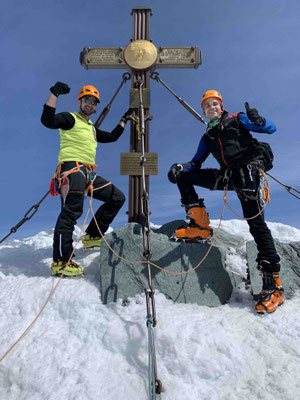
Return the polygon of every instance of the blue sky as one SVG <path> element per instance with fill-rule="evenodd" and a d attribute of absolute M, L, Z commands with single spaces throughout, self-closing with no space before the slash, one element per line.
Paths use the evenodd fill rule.
<path fill-rule="evenodd" d="M 231 113 L 243 111 L 245 101 L 276 123 L 278 129 L 272 136 L 253 134 L 259 139 L 271 143 L 275 156 L 275 166 L 270 173 L 285 183 L 299 188 L 299 153 L 300 145 L 298 115 L 300 84 L 300 50 L 298 43 L 300 36 L 300 1 L 258 0 L 222 0 L 148 1 L 140 4 L 135 1 L 51 0 L 44 2 L 36 0 L 21 1 L 11 0 L 2 7 L 0 18 L 2 60 L 0 66 L 2 80 L 0 97 L 1 107 L 0 137 L 1 171 L 1 213 L 0 238 L 4 236 L 46 192 L 56 167 L 59 144 L 58 132 L 46 129 L 40 122 L 42 108 L 49 94 L 49 88 L 57 81 L 67 82 L 71 88 L 70 94 L 59 98 L 57 111 L 77 111 L 77 93 L 82 85 L 91 84 L 99 88 L 101 99 L 98 114 L 109 101 L 121 80 L 123 70 L 84 70 L 79 63 L 79 54 L 84 47 L 126 46 L 131 39 L 132 27 L 131 8 L 137 4 L 152 7 L 151 28 L 151 39 L 156 46 L 197 46 L 203 51 L 203 65 L 196 70 L 159 70 L 162 79 L 181 97 L 201 113 L 200 104 L 202 93 L 210 88 L 222 92 L 225 108 Z M 169 166 L 175 162 L 189 162 L 196 150 L 205 127 L 188 113 L 160 84 L 151 81 L 151 104 L 150 151 L 159 152 L 159 175 L 150 178 L 150 205 L 152 222 L 159 224 L 184 217 L 177 188 L 166 179 Z M 99 145 L 97 155 L 98 173 L 113 182 L 128 196 L 128 176 L 120 176 L 120 152 L 129 152 L 129 125 L 117 143 Z M 299 201 L 290 195 L 277 183 L 271 181 L 272 201 L 266 212 L 266 220 L 284 223 L 300 228 Z M 14 237 L 23 237 L 54 226 L 60 207 L 59 199 L 48 196 L 33 219 L 24 225 Z M 129 81 L 115 101 L 112 110 L 101 127 L 106 130 L 112 130 L 129 106 Z M 222 207 L 222 193 L 198 188 L 199 197 L 204 197 L 211 219 L 219 219 Z M 113 228 L 127 223 L 127 202 L 113 223 Z M 233 192 L 228 199 L 232 207 L 240 214 L 242 210 Z M 217 167 L 215 161 L 210 157 L 204 166 Z M 228 209 L 224 219 L 235 218 Z"/>

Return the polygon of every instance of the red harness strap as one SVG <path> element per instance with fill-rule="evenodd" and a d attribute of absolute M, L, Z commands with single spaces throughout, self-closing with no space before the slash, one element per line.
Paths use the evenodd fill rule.
<path fill-rule="evenodd" d="M 59 191 L 62 187 L 63 186 L 68 184 L 68 181 L 67 176 L 73 173 L 80 172 L 84 173 L 80 169 L 83 165 L 86 169 L 86 191 L 88 191 L 90 182 L 94 180 L 96 177 L 96 173 L 92 171 L 97 168 L 97 165 L 92 165 L 81 163 L 80 164 L 77 160 L 76 163 L 76 167 L 72 169 L 67 171 L 61 172 L 61 168 L 64 163 L 65 162 L 60 162 L 53 177 L 50 182 L 50 185 L 49 190 L 51 195 L 56 197 L 59 193 Z"/>

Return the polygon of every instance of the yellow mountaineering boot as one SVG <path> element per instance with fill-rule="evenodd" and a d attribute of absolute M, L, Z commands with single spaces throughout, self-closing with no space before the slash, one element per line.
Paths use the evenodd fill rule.
<path fill-rule="evenodd" d="M 86 249 L 96 247 L 101 247 L 101 242 L 102 238 L 100 237 L 92 237 L 89 235 L 85 235 L 81 240 L 83 244 Z"/>
<path fill-rule="evenodd" d="M 187 219 L 187 224 L 180 227 L 173 233 L 172 238 L 176 240 L 199 241 L 212 237 L 213 231 L 210 226 L 210 222 L 208 214 L 202 200 L 199 200 L 199 204 L 186 205 Z"/>
<path fill-rule="evenodd" d="M 280 276 L 280 271 L 274 272 L 265 271 L 259 270 L 262 277 L 263 283 L 263 287 L 255 306 L 257 313 L 261 314 L 265 314 L 274 312 L 277 308 L 283 304 L 285 300 L 284 291 L 281 283 Z"/>
<path fill-rule="evenodd" d="M 69 263 L 58 261 L 60 262 L 53 262 L 51 266 L 52 274 L 53 275 L 55 275 L 60 276 L 63 272 L 63 276 L 69 277 L 73 277 L 82 276 L 84 273 L 84 268 L 80 266 L 73 261 L 70 261 Z"/>

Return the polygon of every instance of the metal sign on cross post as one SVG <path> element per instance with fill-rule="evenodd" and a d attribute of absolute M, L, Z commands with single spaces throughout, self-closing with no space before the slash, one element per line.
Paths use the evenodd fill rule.
<path fill-rule="evenodd" d="M 128 221 L 142 224 L 144 220 L 142 209 L 141 198 L 143 193 L 142 176 L 140 161 L 142 147 L 139 120 L 139 89 L 142 84 L 143 101 L 145 124 L 145 153 L 146 189 L 149 194 L 149 175 L 158 175 L 158 160 L 157 153 L 149 153 L 149 138 L 150 104 L 150 75 L 156 68 L 197 68 L 202 62 L 202 54 L 198 47 L 158 47 L 153 44 L 150 38 L 150 20 L 152 13 L 151 8 L 138 6 L 132 9 L 133 22 L 132 39 L 126 47 L 99 47 L 93 48 L 85 47 L 80 55 L 80 63 L 86 69 L 127 69 L 132 73 L 130 95 L 130 107 L 134 109 L 136 117 L 131 123 L 130 134 L 130 153 L 121 153 L 121 174 L 129 176 L 129 198 Z"/>

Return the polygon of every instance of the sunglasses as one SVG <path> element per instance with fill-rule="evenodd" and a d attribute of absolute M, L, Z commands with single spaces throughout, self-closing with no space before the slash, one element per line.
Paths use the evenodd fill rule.
<path fill-rule="evenodd" d="M 91 99 L 87 97 L 83 97 L 82 100 L 86 103 L 90 104 L 94 106 L 96 106 L 98 102 L 94 99 Z"/>

